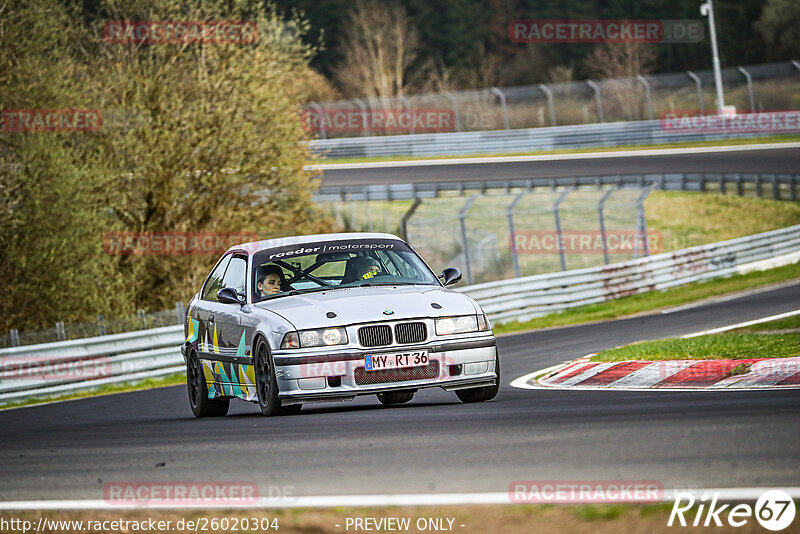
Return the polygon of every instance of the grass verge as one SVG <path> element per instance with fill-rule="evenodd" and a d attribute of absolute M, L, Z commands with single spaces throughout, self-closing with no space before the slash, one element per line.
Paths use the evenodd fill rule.
<path fill-rule="evenodd" d="M 640 342 L 603 351 L 592 357 L 591 361 L 612 362 L 634 360 L 695 360 L 726 359 L 737 360 L 755 358 L 784 358 L 800 356 L 800 333 L 776 334 L 741 333 L 723 333 L 695 337 L 686 339 L 676 338 Z M 734 375 L 748 372 L 743 366 L 736 366 Z"/>
<path fill-rule="evenodd" d="M 800 141 L 800 135 L 775 135 L 751 139 L 683 142 L 673 143 L 663 143 L 643 145 L 627 145 L 615 147 L 596 147 L 573 149 L 543 150 L 539 151 L 487 153 L 462 155 L 422 156 L 396 156 L 322 159 L 313 163 L 319 165 L 334 164 L 403 161 L 426 160 L 436 160 L 453 159 L 536 155 L 569 154 L 596 152 L 615 152 L 631 150 L 640 150 L 666 148 L 683 148 L 717 146 L 725 146 L 748 145 L 770 143 L 787 143 Z"/>
<path fill-rule="evenodd" d="M 525 331 L 534 329 L 614 319 L 703 300 L 708 298 L 760 287 L 791 280 L 800 280 L 800 262 L 790 265 L 764 271 L 760 271 L 723 278 L 688 284 L 662 291 L 653 291 L 595 304 L 578 307 L 560 313 L 547 315 L 522 322 L 511 322 L 494 326 L 494 333 L 499 334 Z"/>
<path fill-rule="evenodd" d="M 159 378 L 152 378 L 137 382 L 131 383 L 110 384 L 102 386 L 63 395 L 54 395 L 45 397 L 23 400 L 0 404 L 0 410 L 58 401 L 70 400 L 96 396 L 141 390 L 172 386 L 186 383 L 186 374 L 182 372 Z"/>

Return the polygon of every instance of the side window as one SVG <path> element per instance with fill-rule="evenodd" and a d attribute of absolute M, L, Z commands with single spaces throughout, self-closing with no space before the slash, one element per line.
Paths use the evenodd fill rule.
<path fill-rule="evenodd" d="M 233 256 L 223 278 L 222 287 L 230 287 L 235 289 L 237 293 L 244 294 L 245 290 L 245 284 L 247 264 L 246 257 L 236 255 L 238 256 Z"/>
<path fill-rule="evenodd" d="M 202 300 L 207 300 L 216 301 L 217 297 L 217 294 L 222 287 L 222 279 L 226 269 L 230 261 L 230 256 L 223 259 L 211 273 L 208 278 L 203 289 Z"/>

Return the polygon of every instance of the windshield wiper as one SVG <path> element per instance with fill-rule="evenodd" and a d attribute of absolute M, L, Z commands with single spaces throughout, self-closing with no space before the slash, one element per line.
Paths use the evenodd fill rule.
<path fill-rule="evenodd" d="M 324 287 L 315 288 L 297 289 L 293 289 L 289 291 L 280 293 L 262 298 L 258 303 L 264 302 L 278 298 L 282 297 L 299 295 L 309 293 L 322 291 L 329 290 L 334 288 L 333 286 L 329 287 L 328 286 Z"/>
<path fill-rule="evenodd" d="M 377 286 L 384 286 L 407 285 L 418 285 L 417 283 L 405 282 L 382 282 L 378 283 L 374 282 L 367 282 L 354 287 Z"/>

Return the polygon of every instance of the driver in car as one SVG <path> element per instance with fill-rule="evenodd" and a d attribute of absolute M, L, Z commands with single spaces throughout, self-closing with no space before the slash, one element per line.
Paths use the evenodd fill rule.
<path fill-rule="evenodd" d="M 368 257 L 361 257 L 356 263 L 357 280 L 367 280 L 372 278 L 380 272 L 380 267 L 378 263 L 375 259 Z"/>
<path fill-rule="evenodd" d="M 276 294 L 280 292 L 284 283 L 283 271 L 278 265 L 269 265 L 262 268 L 257 280 L 257 287 L 260 297 L 267 297 Z"/>

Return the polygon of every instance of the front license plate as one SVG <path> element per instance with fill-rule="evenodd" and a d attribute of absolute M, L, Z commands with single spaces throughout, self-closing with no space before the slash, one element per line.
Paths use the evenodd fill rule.
<path fill-rule="evenodd" d="M 414 351 L 410 352 L 387 354 L 369 354 L 365 356 L 366 370 L 368 371 L 411 367 L 426 366 L 430 361 L 427 351 Z"/>

